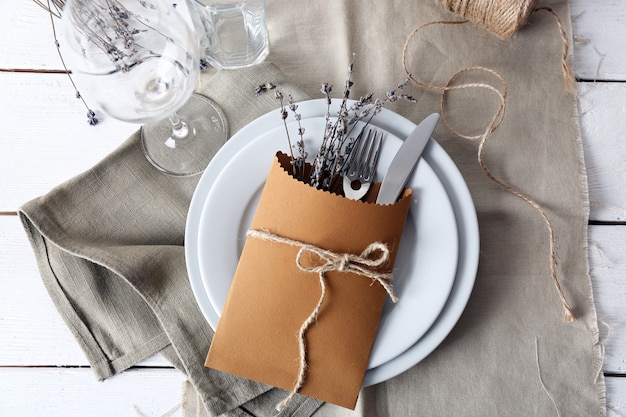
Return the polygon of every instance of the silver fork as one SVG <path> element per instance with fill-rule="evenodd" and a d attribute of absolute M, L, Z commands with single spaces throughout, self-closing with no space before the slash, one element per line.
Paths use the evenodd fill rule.
<path fill-rule="evenodd" d="M 343 185 L 344 195 L 348 198 L 355 200 L 359 200 L 364 197 L 369 189 L 374 176 L 382 142 L 382 134 L 369 129 L 364 140 L 361 131 L 354 148 L 351 152 L 343 176 Z"/>

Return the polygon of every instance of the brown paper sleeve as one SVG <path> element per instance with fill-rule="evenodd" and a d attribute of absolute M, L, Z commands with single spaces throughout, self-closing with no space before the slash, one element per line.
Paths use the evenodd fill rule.
<path fill-rule="evenodd" d="M 298 247 L 248 237 L 238 264 L 228 297 L 206 360 L 206 366 L 288 390 L 293 389 L 299 370 L 298 330 L 313 310 L 320 297 L 319 274 L 301 271 L 295 263 Z M 339 195 L 319 190 L 293 178 L 287 171 L 291 169 L 288 156 L 278 153 L 269 173 L 251 228 L 268 231 L 276 235 L 303 242 L 339 253 L 359 254 L 372 242 L 385 242 L 390 250 L 390 260 L 379 269 L 388 272 L 392 270 L 410 203 L 412 191 L 407 189 L 396 204 L 386 205 L 350 200 Z M 353 409 L 362 384 L 386 295 L 382 286 L 368 278 L 352 273 L 333 271 L 325 274 L 327 287 L 325 300 L 316 321 L 306 333 L 306 358 L 308 366 L 304 383 L 299 393 Z M 368 195 L 369 200 L 374 201 L 380 184 L 373 184 Z"/>

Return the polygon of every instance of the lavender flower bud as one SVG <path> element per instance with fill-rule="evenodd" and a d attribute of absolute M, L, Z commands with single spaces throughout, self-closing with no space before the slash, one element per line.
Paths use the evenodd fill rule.
<path fill-rule="evenodd" d="M 88 120 L 88 124 L 92 126 L 93 126 L 97 125 L 99 121 L 96 117 L 95 112 L 89 109 L 87 113 Z"/>

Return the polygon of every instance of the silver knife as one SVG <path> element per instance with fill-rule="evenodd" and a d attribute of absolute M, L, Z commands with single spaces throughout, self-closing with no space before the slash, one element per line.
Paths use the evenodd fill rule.
<path fill-rule="evenodd" d="M 377 198 L 376 204 L 390 204 L 395 203 L 403 190 L 406 182 L 409 176 L 414 169 L 436 126 L 440 117 L 439 113 L 433 113 L 427 117 L 414 129 L 401 146 L 394 157 L 382 182 Z"/>

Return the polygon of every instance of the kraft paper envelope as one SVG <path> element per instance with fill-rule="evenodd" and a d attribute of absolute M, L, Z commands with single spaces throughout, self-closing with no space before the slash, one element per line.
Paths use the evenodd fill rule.
<path fill-rule="evenodd" d="M 205 366 L 292 391 L 300 369 L 299 330 L 320 299 L 320 281 L 318 273 L 302 271 L 295 262 L 300 247 L 248 236 L 205 364 Z M 293 178 L 289 173 L 291 166 L 287 155 L 278 153 L 272 166 L 250 229 L 262 230 L 278 236 L 302 242 L 340 254 L 344 253 L 359 254 L 372 242 L 382 242 L 388 245 L 391 257 L 379 268 L 379 272 L 391 272 L 411 200 L 412 190 L 406 190 L 398 203 L 387 205 L 350 200 L 342 196 L 319 190 Z M 387 293 L 381 284 L 365 276 L 350 272 L 329 271 L 325 273 L 326 291 L 325 298 L 315 322 L 311 324 L 305 335 L 307 370 L 299 393 L 348 408 L 354 409 L 366 370 L 371 350 Z M 367 199 L 374 202 L 380 184 L 373 184 Z M 304 256 L 313 266 L 321 261 L 314 255 Z"/>

